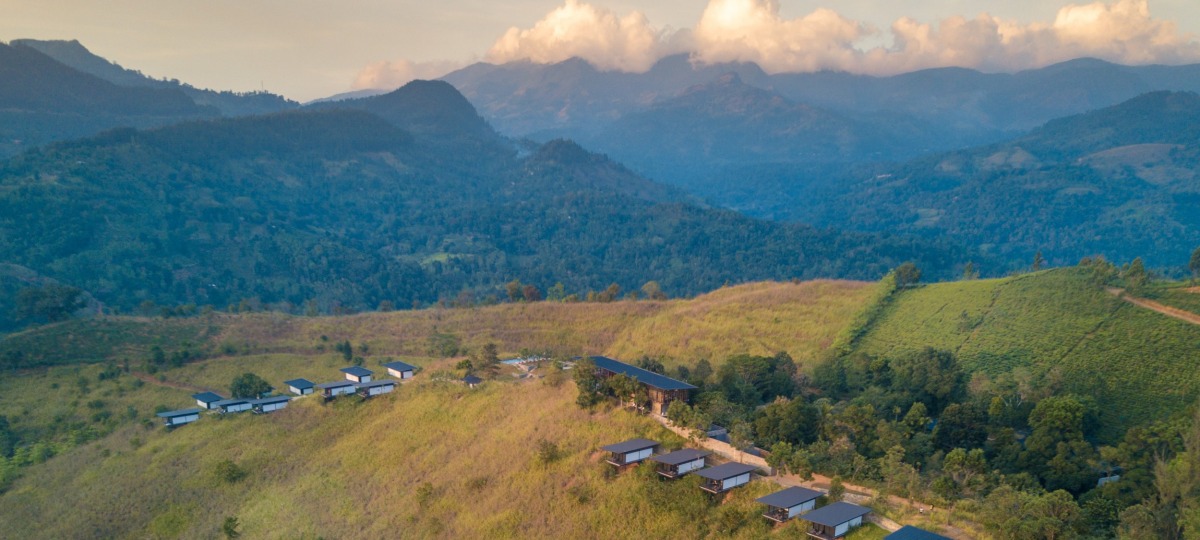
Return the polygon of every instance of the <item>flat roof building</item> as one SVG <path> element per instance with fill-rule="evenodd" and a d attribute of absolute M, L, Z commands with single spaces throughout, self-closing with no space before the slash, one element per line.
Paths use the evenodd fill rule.
<path fill-rule="evenodd" d="M 905 526 L 900 529 L 884 537 L 884 540 L 950 540 L 948 537 L 930 532 L 913 526 Z"/>
<path fill-rule="evenodd" d="M 823 540 L 836 540 L 842 538 L 852 530 L 862 525 L 864 517 L 872 511 L 868 508 L 845 502 L 838 501 L 802 515 L 801 519 L 810 522 L 809 536 Z"/>
<path fill-rule="evenodd" d="M 355 383 L 366 383 L 372 380 L 373 371 L 360 366 L 352 366 L 339 370 L 345 374 L 346 379 Z"/>
<path fill-rule="evenodd" d="M 192 397 L 197 401 L 197 405 L 207 410 L 215 408 L 213 404 L 224 399 L 222 396 L 213 392 L 203 392 L 192 395 Z"/>
<path fill-rule="evenodd" d="M 201 409 L 196 408 L 186 409 L 157 413 L 156 416 L 163 419 L 164 424 L 167 428 L 171 428 L 197 421 L 200 417 Z"/>
<path fill-rule="evenodd" d="M 261 399 L 251 400 L 250 403 L 256 413 L 267 413 L 276 411 L 285 408 L 292 398 L 285 396 L 276 396 Z"/>
<path fill-rule="evenodd" d="M 616 466 L 619 470 L 634 465 L 649 458 L 653 455 L 654 449 L 658 447 L 659 442 L 647 439 L 639 438 L 601 447 L 601 449 L 610 453 L 609 457 L 606 461 L 610 464 Z"/>
<path fill-rule="evenodd" d="M 396 381 L 388 380 L 380 380 L 356 385 L 358 393 L 364 397 L 371 397 L 392 392 L 396 387 Z"/>
<path fill-rule="evenodd" d="M 752 478 L 752 473 L 758 468 L 754 466 L 735 462 L 731 462 L 705 469 L 696 474 L 705 479 L 700 488 L 716 495 L 750 482 Z"/>
<path fill-rule="evenodd" d="M 797 516 L 814 508 L 817 500 L 824 493 L 801 487 L 789 487 L 782 490 L 755 500 L 765 505 L 769 508 L 763 515 L 768 519 L 779 523 L 783 523 Z"/>
<path fill-rule="evenodd" d="M 400 361 L 393 361 L 382 365 L 387 369 L 389 375 L 402 380 L 412 378 L 415 372 L 416 367 Z"/>
<path fill-rule="evenodd" d="M 690 472 L 704 468 L 705 464 L 705 458 L 712 453 L 695 449 L 687 448 L 656 456 L 651 459 L 657 463 L 657 472 L 664 477 L 673 479 L 678 478 Z"/>
<path fill-rule="evenodd" d="M 651 412 L 664 417 L 671 402 L 677 400 L 688 401 L 691 391 L 697 388 L 693 385 L 603 356 L 593 356 L 589 357 L 596 366 L 598 376 L 605 378 L 619 374 L 623 374 L 636 380 L 647 388 L 647 392 L 651 402 Z"/>
<path fill-rule="evenodd" d="M 250 400 L 246 399 L 235 398 L 222 400 L 212 403 L 212 408 L 216 409 L 223 413 L 234 413 L 246 411 L 254 408 Z"/>
<path fill-rule="evenodd" d="M 303 378 L 299 378 L 286 381 L 283 383 L 288 386 L 289 390 L 293 393 L 300 396 L 312 394 L 314 392 L 315 384 L 313 382 Z"/>
<path fill-rule="evenodd" d="M 318 393 L 327 399 L 331 399 L 340 395 L 353 394 L 356 390 L 356 384 L 348 380 L 329 382 L 316 385 Z"/>

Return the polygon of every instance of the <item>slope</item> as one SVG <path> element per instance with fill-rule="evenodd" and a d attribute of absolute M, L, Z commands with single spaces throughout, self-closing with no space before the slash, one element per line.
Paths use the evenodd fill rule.
<path fill-rule="evenodd" d="M 219 534 L 226 517 L 236 517 L 245 537 L 430 538 L 623 537 L 633 531 L 659 538 L 760 537 L 769 531 L 753 499 L 774 490 L 770 483 L 754 483 L 720 503 L 697 488 L 697 478 L 662 483 L 650 469 L 612 477 L 597 447 L 634 437 L 650 437 L 676 449 L 684 442 L 648 418 L 621 411 L 586 412 L 575 405 L 573 384 L 494 382 L 472 391 L 458 384 L 431 382 L 427 371 L 392 394 L 367 401 L 347 397 L 326 405 L 311 397 L 293 402 L 287 409 L 268 415 L 206 416 L 200 422 L 172 431 L 129 423 L 97 442 L 79 447 L 31 467 L 0 498 L 0 520 L 9 525 L 9 533 L 27 538 L 62 538 L 82 535 L 115 538 L 210 538 Z M 133 387 L 126 376 L 96 384 L 84 397 L 103 400 L 102 410 L 119 410 L 152 394 L 177 407 L 190 401 L 184 391 L 151 386 Z M 29 383 L 32 390 L 56 396 L 53 384 L 72 375 L 56 373 Z M 196 373 L 213 381 L 229 371 L 201 364 Z M 228 473 L 228 461 L 244 473 L 242 479 Z M 261 369 L 252 362 L 242 362 L 235 369 Z M 264 373 L 273 380 L 287 375 L 273 371 Z M 786 535 L 801 534 L 794 523 Z"/>
<path fill-rule="evenodd" d="M 277 95 L 266 92 L 248 92 L 244 93 L 199 89 L 176 80 L 154 79 L 98 56 L 91 52 L 78 41 L 20 39 L 11 41 L 9 45 L 32 48 L 74 69 L 90 74 L 119 86 L 128 87 L 142 87 L 180 90 L 198 105 L 217 109 L 224 116 L 234 116 L 271 113 L 295 108 L 297 104 Z"/>
<path fill-rule="evenodd" d="M 928 346 L 955 352 L 963 369 L 993 378 L 1018 372 L 1043 391 L 1076 393 L 1096 399 L 1105 438 L 1118 437 L 1126 428 L 1178 412 L 1193 404 L 1200 393 L 1200 376 L 1187 365 L 1193 349 L 1200 344 L 1200 328 L 1123 302 L 1092 283 L 1086 270 L 1060 269 L 1004 279 L 937 284 L 899 292 L 854 347 L 856 351 L 871 355 L 891 356 Z"/>
<path fill-rule="evenodd" d="M 180 90 L 171 88 L 132 88 L 122 87 L 71 68 L 29 47 L 0 44 L 0 158 L 48 142 L 89 135 L 116 126 L 154 126 L 182 120 L 216 115 L 215 109 L 199 106 Z"/>
<path fill-rule="evenodd" d="M 630 291 L 653 279 L 675 294 L 697 294 L 729 282 L 820 277 L 873 278 L 905 260 L 915 260 L 932 275 L 950 275 L 955 264 L 969 258 L 963 250 L 946 244 L 885 235 L 863 235 L 758 221 L 730 212 L 693 206 L 678 192 L 642 178 L 569 142 L 555 141 L 521 154 L 493 133 L 449 84 L 418 82 L 356 105 L 184 124 L 148 131 L 122 130 L 29 153 L 0 164 L 0 259 L 89 291 L 105 304 L 130 312 L 147 301 L 163 305 L 270 305 L 294 313 L 307 303 L 324 312 L 370 309 L 385 300 L 404 307 L 460 298 L 470 304 L 502 293 L 501 285 L 515 278 L 547 290 L 558 281 L 579 295 L 615 284 Z"/>

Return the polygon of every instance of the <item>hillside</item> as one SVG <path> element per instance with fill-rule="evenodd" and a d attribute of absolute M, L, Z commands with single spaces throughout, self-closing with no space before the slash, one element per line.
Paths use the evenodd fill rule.
<path fill-rule="evenodd" d="M 242 93 L 196 88 L 176 80 L 154 79 L 98 56 L 90 51 L 78 41 L 20 39 L 11 41 L 10 45 L 30 48 L 38 51 L 67 66 L 123 87 L 133 87 L 173 89 L 183 92 L 199 106 L 216 108 L 223 116 L 235 116 L 270 113 L 296 108 L 297 104 L 277 95 L 264 92 L 254 92 Z"/>
<path fill-rule="evenodd" d="M 217 114 L 214 109 L 200 106 L 177 88 L 123 87 L 86 73 L 71 68 L 32 48 L 0 43 L 0 158 L 49 142 L 91 135 L 105 129 L 121 126 L 143 127 L 161 125 L 182 120 L 213 116 Z"/>
<path fill-rule="evenodd" d="M 296 317 L 270 313 L 208 316 L 173 319 L 118 317 L 73 321 L 36 328 L 0 339 L 0 358 L 6 358 L 5 368 L 147 359 L 156 345 L 170 354 L 186 349 L 203 355 L 270 354 L 324 354 L 333 349 L 329 340 L 368 344 L 371 355 L 429 356 L 431 340 L 437 333 L 456 336 L 462 348 L 476 350 L 491 341 L 511 355 L 523 350 L 571 355 L 603 354 L 632 359 L 647 355 L 663 358 L 668 363 L 708 358 L 717 362 L 735 353 L 772 354 L 784 350 L 801 361 L 818 357 L 860 308 L 870 290 L 864 283 L 817 281 L 797 283 L 758 283 L 726 288 L 692 299 L 601 303 L 570 303 L 548 302 L 505 304 L 469 309 L 432 309 L 335 317 Z"/>
<path fill-rule="evenodd" d="M 779 488 L 772 483 L 758 481 L 722 500 L 703 494 L 695 477 L 664 483 L 649 469 L 613 477 L 598 447 L 634 437 L 651 437 L 674 449 L 685 442 L 648 418 L 605 407 L 593 413 L 576 407 L 574 384 L 551 385 L 538 380 L 492 382 L 472 391 L 456 383 L 431 381 L 431 368 L 392 394 L 367 401 L 349 397 L 324 405 L 314 396 L 295 401 L 285 410 L 267 415 L 207 416 L 199 422 L 170 432 L 143 418 L 156 406 L 188 407 L 191 384 L 220 390 L 235 375 L 250 369 L 273 381 L 299 375 L 329 380 L 341 364 L 327 354 L 325 358 L 298 356 L 209 360 L 171 371 L 172 388 L 122 375 L 83 387 L 75 382 L 79 376 L 94 380 L 101 368 L 55 368 L 35 378 L 0 380 L 5 397 L 0 413 L 14 419 L 22 408 L 36 411 L 20 421 L 56 425 L 52 418 L 75 419 L 67 402 L 86 400 L 79 411 L 113 433 L 22 469 L 21 476 L 0 495 L 0 519 L 12 534 L 27 538 L 64 538 L 85 534 L 109 538 L 210 538 L 219 533 L 226 518 L 235 516 L 244 537 L 431 538 L 623 537 L 632 531 L 660 538 L 760 538 L 770 530 L 754 500 Z M 803 538 L 801 524 L 794 523 L 777 531 L 781 538 Z M 878 530 L 870 527 L 851 539 L 879 538 Z M 244 477 L 227 476 L 230 462 Z"/>
<path fill-rule="evenodd" d="M 1191 351 L 1200 345 L 1200 328 L 1123 302 L 1091 283 L 1085 270 L 1060 269 L 996 280 L 978 280 L 930 285 L 897 293 L 857 343 L 854 350 L 870 355 L 892 356 L 927 346 L 955 352 L 964 370 L 998 379 L 1017 373 L 1035 392 L 1072 393 L 1092 397 L 1098 405 L 1102 438 L 1112 440 L 1129 427 L 1187 409 L 1200 397 L 1200 376 L 1190 366 Z"/>
<path fill-rule="evenodd" d="M 0 259 L 84 290 L 122 312 L 157 312 L 155 305 L 270 305 L 282 311 L 300 312 L 308 306 L 325 313 L 373 309 L 385 300 L 402 307 L 438 302 L 483 303 L 505 294 L 502 285 L 516 278 L 546 292 L 558 283 L 581 298 L 614 285 L 631 292 L 654 279 L 673 295 L 693 295 L 730 283 L 827 277 L 873 279 L 906 260 L 916 260 L 932 277 L 952 275 L 954 266 L 971 258 L 966 250 L 936 242 L 885 235 L 865 235 L 759 221 L 731 212 L 697 206 L 676 190 L 643 179 L 618 164 L 561 140 L 519 152 L 489 129 L 461 96 L 445 83 L 413 83 L 393 93 L 334 108 L 181 124 L 153 130 L 121 130 L 28 153 L 0 164 Z"/>
<path fill-rule="evenodd" d="M 807 222 L 866 231 L 894 231 L 955 240 L 981 248 L 1006 261 L 1027 263 L 1038 250 L 1053 265 L 1075 264 L 1081 257 L 1100 254 L 1122 263 L 1140 255 L 1153 267 L 1180 267 L 1200 241 L 1200 217 L 1195 202 L 1200 189 L 1195 182 L 1200 155 L 1195 126 L 1200 118 L 1200 97 L 1196 93 L 1150 93 L 1115 106 L 1051 122 L 1029 134 L 1005 143 L 929 156 L 902 165 L 867 167 L 808 188 L 795 199 L 776 199 L 767 209 Z M 785 185 L 790 172 L 773 171 L 781 176 L 773 181 Z M 815 198 L 826 202 L 820 205 L 800 204 Z M 742 195 L 744 203 L 753 204 L 753 196 Z"/>

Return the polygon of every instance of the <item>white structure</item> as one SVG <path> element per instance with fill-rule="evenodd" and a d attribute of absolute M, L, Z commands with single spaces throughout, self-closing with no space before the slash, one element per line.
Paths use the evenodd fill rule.
<path fill-rule="evenodd" d="M 660 444 L 656 441 L 645 439 L 633 439 L 620 443 L 601 447 L 601 449 L 610 452 L 610 456 L 607 462 L 619 468 L 638 463 L 652 456 L 655 448 Z"/>
<path fill-rule="evenodd" d="M 251 404 L 256 412 L 263 413 L 267 413 L 282 409 L 286 407 L 291 398 L 286 396 L 275 396 L 251 401 Z"/>
<path fill-rule="evenodd" d="M 389 380 L 382 380 L 356 385 L 358 392 L 365 397 L 371 397 L 392 392 L 396 387 L 397 382 Z"/>
<path fill-rule="evenodd" d="M 739 463 L 730 462 L 700 471 L 698 475 L 705 479 L 701 488 L 712 493 L 721 493 L 750 482 L 752 478 L 752 472 L 756 470 L 755 466 Z"/>
<path fill-rule="evenodd" d="M 353 366 L 339 370 L 345 374 L 346 379 L 355 383 L 366 383 L 371 382 L 373 373 L 371 370 L 358 366 Z"/>
<path fill-rule="evenodd" d="M 215 402 L 212 404 L 213 408 L 218 410 L 223 413 L 234 413 L 247 411 L 253 408 L 252 400 L 238 399 L 234 399 L 228 399 Z"/>
<path fill-rule="evenodd" d="M 340 395 L 353 394 L 356 390 L 356 384 L 350 381 L 337 381 L 335 382 L 319 384 L 316 387 L 321 395 L 328 399 L 336 397 Z"/>
<path fill-rule="evenodd" d="M 661 475 L 668 478 L 678 478 L 690 472 L 704 468 L 706 459 L 710 452 L 693 449 L 682 449 L 669 453 L 653 457 L 652 460 L 658 463 L 657 472 Z"/>
<path fill-rule="evenodd" d="M 292 393 L 300 396 L 312 394 L 314 392 L 315 384 L 307 379 L 299 378 L 283 382 Z"/>
<path fill-rule="evenodd" d="M 200 417 L 201 409 L 194 409 L 187 409 L 157 413 L 157 417 L 162 418 L 166 427 L 171 428 L 197 421 Z"/>
<path fill-rule="evenodd" d="M 416 367 L 403 362 L 396 361 L 382 365 L 388 370 L 388 374 L 395 378 L 403 380 L 412 378 L 416 369 Z"/>
<path fill-rule="evenodd" d="M 202 392 L 192 396 L 196 401 L 198 406 L 206 410 L 210 410 L 216 408 L 215 403 L 219 402 L 225 399 L 221 396 L 213 392 Z"/>

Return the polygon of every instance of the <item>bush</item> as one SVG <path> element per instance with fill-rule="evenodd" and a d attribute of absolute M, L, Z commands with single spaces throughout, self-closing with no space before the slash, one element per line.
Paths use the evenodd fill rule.
<path fill-rule="evenodd" d="M 213 470 L 218 479 L 225 483 L 231 484 L 239 482 L 248 476 L 248 472 L 242 467 L 230 460 L 224 460 L 217 463 Z"/>

